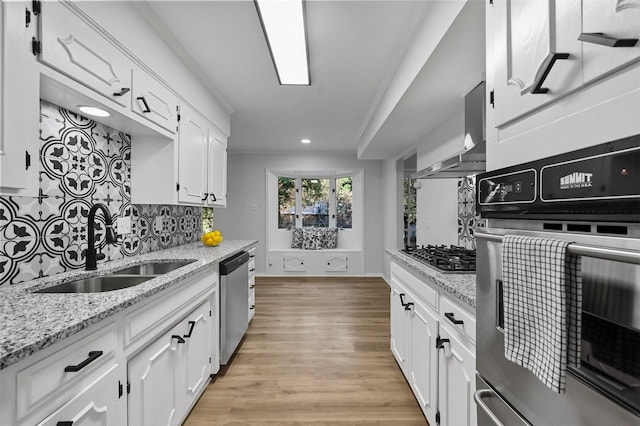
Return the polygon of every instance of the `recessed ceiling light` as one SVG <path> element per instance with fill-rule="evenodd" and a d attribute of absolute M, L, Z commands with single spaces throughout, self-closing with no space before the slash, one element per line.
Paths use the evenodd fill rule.
<path fill-rule="evenodd" d="M 306 139 L 301 139 L 301 143 L 306 144 L 310 144 L 311 142 L 311 140 L 309 139 L 304 138 Z"/>
<path fill-rule="evenodd" d="M 310 85 L 306 32 L 305 13 L 303 0 L 254 0 L 272 59 L 274 63 L 279 81 L 281 85 Z"/>
<path fill-rule="evenodd" d="M 85 114 L 97 117 L 109 117 L 111 114 L 107 111 L 96 107 L 80 105 L 78 109 Z"/>

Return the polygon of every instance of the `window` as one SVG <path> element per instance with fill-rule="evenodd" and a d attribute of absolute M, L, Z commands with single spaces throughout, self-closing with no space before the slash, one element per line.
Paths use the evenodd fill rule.
<path fill-rule="evenodd" d="M 416 186 L 415 188 L 416 179 L 410 178 L 404 178 L 404 200 L 403 204 L 404 218 L 404 242 L 405 246 L 410 245 L 408 246 L 416 245 Z"/>
<path fill-rule="evenodd" d="M 353 189 L 353 176 L 339 177 L 296 177 L 278 176 L 278 229 L 291 229 L 295 227 L 336 227 L 342 229 L 352 229 Z"/>

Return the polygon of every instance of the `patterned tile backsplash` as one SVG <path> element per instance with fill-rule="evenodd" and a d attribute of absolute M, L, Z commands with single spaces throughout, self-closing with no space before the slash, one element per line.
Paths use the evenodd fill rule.
<path fill-rule="evenodd" d="M 474 234 L 480 220 L 480 216 L 476 211 L 476 194 L 475 177 L 470 178 L 463 178 L 459 180 L 458 185 L 458 245 L 470 249 L 476 249 L 476 244 Z"/>
<path fill-rule="evenodd" d="M 131 233 L 119 237 L 118 244 L 105 246 L 104 239 L 105 224 L 101 214 L 97 213 L 96 238 L 107 260 L 111 260 L 188 243 L 199 239 L 202 225 L 202 211 L 201 207 L 131 204 L 131 141 L 128 135 L 54 105 L 42 101 L 40 107 L 40 180 L 38 197 L 0 196 L 0 285 L 16 283 L 84 267 L 86 246 L 87 218 L 90 207 L 96 203 L 104 203 L 111 212 L 114 223 L 118 217 L 131 217 Z"/>

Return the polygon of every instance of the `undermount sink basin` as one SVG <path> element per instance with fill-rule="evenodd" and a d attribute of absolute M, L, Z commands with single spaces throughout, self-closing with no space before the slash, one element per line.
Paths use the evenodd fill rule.
<path fill-rule="evenodd" d="M 112 275 L 159 275 L 167 273 L 186 265 L 188 265 L 196 260 L 184 260 L 186 261 L 166 262 L 153 262 L 136 265 L 131 267 L 113 272 Z"/>
<path fill-rule="evenodd" d="M 57 285 L 36 291 L 35 293 L 94 293 L 105 292 L 123 289 L 135 286 L 158 276 L 172 271 L 195 261 L 191 259 L 189 260 L 170 262 L 151 262 L 137 265 L 124 269 L 113 272 L 107 275 L 81 279 L 66 283 Z"/>
<path fill-rule="evenodd" d="M 35 292 L 36 293 L 92 293 L 105 292 L 127 288 L 137 285 L 156 277 L 154 276 L 126 276 L 108 275 L 82 279 L 46 288 Z"/>

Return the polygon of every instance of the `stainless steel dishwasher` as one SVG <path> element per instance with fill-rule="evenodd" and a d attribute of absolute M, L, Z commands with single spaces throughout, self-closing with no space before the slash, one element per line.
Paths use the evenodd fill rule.
<path fill-rule="evenodd" d="M 220 361 L 222 365 L 226 365 L 248 329 L 248 267 L 249 253 L 242 251 L 220 263 L 220 345 Z"/>

